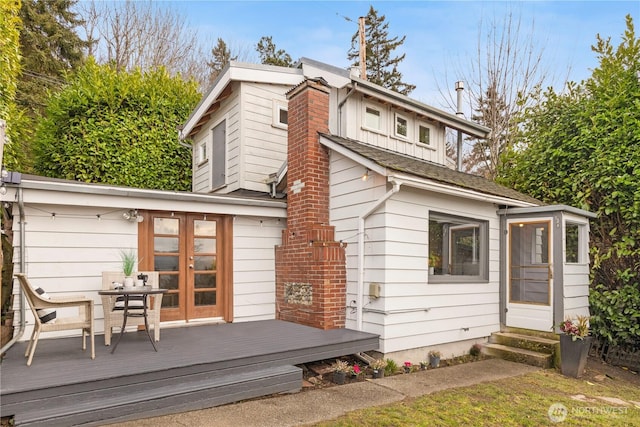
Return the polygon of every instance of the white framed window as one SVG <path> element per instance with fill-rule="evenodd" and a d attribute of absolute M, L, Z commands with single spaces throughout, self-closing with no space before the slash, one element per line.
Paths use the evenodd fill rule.
<path fill-rule="evenodd" d="M 273 100 L 273 112 L 272 125 L 279 128 L 286 129 L 288 128 L 288 106 L 286 102 L 277 100 Z"/>
<path fill-rule="evenodd" d="M 207 141 L 205 140 L 197 144 L 196 149 L 196 164 L 199 165 L 206 163 L 208 160 L 208 158 Z"/>
<path fill-rule="evenodd" d="M 565 262 L 577 264 L 586 263 L 585 259 L 587 258 L 584 250 L 585 240 L 585 224 L 566 222 L 565 227 Z"/>
<path fill-rule="evenodd" d="M 417 139 L 417 143 L 424 144 L 424 145 L 433 146 L 432 141 L 435 136 L 434 127 L 423 122 L 418 122 L 416 131 Z"/>
<path fill-rule="evenodd" d="M 428 261 L 430 282 L 443 283 L 449 282 L 457 283 L 488 281 L 489 246 L 488 237 L 488 222 L 474 219 L 461 217 L 440 213 L 430 212 L 429 217 L 429 248 Z"/>
<path fill-rule="evenodd" d="M 382 131 L 382 114 L 381 110 L 372 106 L 366 105 L 364 113 L 364 126 L 369 129 L 377 131 Z"/>
<path fill-rule="evenodd" d="M 396 113 L 395 116 L 395 130 L 394 132 L 396 137 L 408 138 L 408 134 L 409 122 L 408 118 L 400 114 Z"/>

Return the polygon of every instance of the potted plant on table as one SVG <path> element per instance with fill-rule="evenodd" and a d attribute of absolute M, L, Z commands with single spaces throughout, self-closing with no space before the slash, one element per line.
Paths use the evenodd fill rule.
<path fill-rule="evenodd" d="M 387 362 L 383 359 L 374 359 L 376 360 L 372 361 L 370 365 L 373 370 L 373 378 L 383 378 L 384 376 L 385 369 L 387 365 Z"/>
<path fill-rule="evenodd" d="M 133 273 L 136 263 L 136 253 L 132 250 L 124 251 L 124 250 L 120 252 L 122 263 L 122 269 L 125 277 L 124 284 L 126 287 L 130 287 L 134 286 L 134 282 Z"/>
<path fill-rule="evenodd" d="M 431 368 L 435 368 L 439 367 L 440 362 L 441 354 L 439 351 L 435 350 L 431 350 L 428 354 L 429 358 L 429 363 Z"/>
<path fill-rule="evenodd" d="M 345 361 L 340 360 L 336 359 L 336 361 L 333 366 L 333 382 L 337 384 L 344 384 L 346 377 L 347 372 L 351 371 L 349 364 Z"/>
<path fill-rule="evenodd" d="M 585 368 L 588 354 L 591 344 L 592 338 L 589 334 L 589 316 L 578 316 L 574 319 L 569 318 L 560 324 L 559 328 L 562 333 L 560 336 L 560 347 L 561 371 L 563 375 L 578 378 L 581 376 Z"/>

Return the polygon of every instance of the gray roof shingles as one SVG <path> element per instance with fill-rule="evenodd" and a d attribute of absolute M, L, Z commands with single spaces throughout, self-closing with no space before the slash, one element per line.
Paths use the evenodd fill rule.
<path fill-rule="evenodd" d="M 414 158 L 377 147 L 352 139 L 321 133 L 322 136 L 333 142 L 342 146 L 355 153 L 372 161 L 385 168 L 450 185 L 496 196 L 504 197 L 538 205 L 543 205 L 541 201 L 509 188 L 479 176 L 453 170 L 438 164 Z"/>

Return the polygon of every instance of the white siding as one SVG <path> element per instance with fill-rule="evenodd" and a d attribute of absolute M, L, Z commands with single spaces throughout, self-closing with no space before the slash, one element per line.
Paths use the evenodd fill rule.
<path fill-rule="evenodd" d="M 274 101 L 278 101 L 286 105 L 285 92 L 291 88 L 288 86 L 263 84 L 244 82 L 242 88 L 242 110 L 244 115 L 243 124 L 244 139 L 242 148 L 243 166 L 243 175 L 241 179 L 241 187 L 246 189 L 264 192 L 270 190 L 266 184 L 269 174 L 277 172 L 286 160 L 287 154 L 287 130 L 273 125 Z"/>
<path fill-rule="evenodd" d="M 566 225 L 567 221 L 575 224 L 580 224 L 583 226 L 581 240 L 583 247 L 581 248 L 580 263 L 566 263 L 566 257 L 564 252 L 566 249 L 566 235 L 563 231 L 562 251 L 563 269 L 563 296 L 564 318 L 580 315 L 589 315 L 589 303 L 588 299 L 590 278 L 588 247 L 589 223 L 585 218 L 567 213 L 563 213 L 563 230 L 566 230 Z"/>
<path fill-rule="evenodd" d="M 393 196 L 366 220 L 364 233 L 365 251 L 363 330 L 381 335 L 381 351 L 387 353 L 440 344 L 486 337 L 500 328 L 499 319 L 499 222 L 494 205 L 408 188 L 402 186 L 400 192 Z M 428 245 L 428 216 L 430 210 L 487 221 L 489 225 L 489 282 L 450 284 L 429 284 L 427 263 Z M 347 242 L 347 301 L 357 300 L 357 219 L 387 191 L 384 178 L 375 175 L 364 183 L 360 178 L 364 168 L 336 153 L 331 154 L 331 223 L 336 226 L 336 237 Z M 381 284 L 381 296 L 378 300 L 368 299 L 369 285 L 372 281 Z M 347 327 L 356 329 L 356 314 L 347 310 Z"/>
<path fill-rule="evenodd" d="M 240 176 L 240 145 L 241 137 L 240 124 L 241 120 L 240 97 L 240 83 L 233 83 L 233 87 L 231 95 L 226 99 L 222 101 L 220 108 L 215 113 L 193 138 L 194 144 L 194 154 L 197 149 L 197 144 L 206 141 L 209 155 L 211 157 L 211 129 L 226 118 L 227 165 L 227 186 L 219 190 L 220 193 L 227 193 L 238 189 Z M 196 164 L 194 155 L 194 164 L 192 188 L 194 192 L 201 193 L 206 193 L 211 191 L 210 178 L 212 161 L 206 162 L 200 165 Z"/>
<path fill-rule="evenodd" d="M 280 245 L 282 229 L 287 225 L 285 219 L 279 220 L 271 218 L 267 219 L 251 217 L 236 217 L 233 224 L 234 236 L 233 251 L 234 265 L 233 269 L 234 283 L 234 322 L 275 319 L 275 245 Z"/>
<path fill-rule="evenodd" d="M 121 270 L 120 249 L 137 247 L 137 224 L 122 220 L 123 210 L 115 210 L 102 207 L 71 207 L 56 205 L 39 205 L 37 208 L 26 206 L 25 211 L 27 222 L 25 229 L 25 271 L 34 287 L 42 287 L 50 296 L 83 295 L 94 300 L 95 307 L 96 331 L 103 331 L 103 314 L 101 300 L 97 292 L 101 289 L 101 271 Z M 19 264 L 19 220 L 14 222 L 14 240 L 16 271 Z M 28 339 L 32 333 L 33 319 L 31 312 L 27 306 L 27 326 L 22 339 Z M 19 315 L 18 296 L 14 300 L 17 324 Z M 80 331 L 64 331 L 59 336 L 78 335 Z"/>
<path fill-rule="evenodd" d="M 50 296 L 83 295 L 94 300 L 96 333 L 103 333 L 103 310 L 98 292 L 102 286 L 101 271 L 119 271 L 121 267 L 120 250 L 128 248 L 136 249 L 138 244 L 138 223 L 123 220 L 122 215 L 127 209 L 113 207 L 118 204 L 115 197 L 76 193 L 56 193 L 61 203 L 70 203 L 77 195 L 81 197 L 83 206 L 56 205 L 45 203 L 25 203 L 25 272 L 34 286 L 44 288 Z M 275 275 L 274 246 L 281 243 L 281 231 L 286 224 L 285 209 L 278 209 L 282 218 L 271 210 L 265 210 L 269 216 L 236 215 L 233 226 L 233 244 L 234 310 L 235 322 L 275 318 Z M 20 222 L 16 216 L 14 223 L 14 264 L 18 273 L 20 264 Z M 27 327 L 21 339 L 28 340 L 31 334 L 34 321 L 28 306 L 26 312 Z M 191 205 L 178 201 L 161 201 L 157 204 L 169 203 L 177 212 Z M 19 324 L 19 297 L 14 297 L 15 325 Z M 79 331 L 64 331 L 59 334 L 48 334 L 44 337 L 79 335 Z M 25 201 L 36 197 L 33 192 L 25 190 Z M 127 205 L 132 206 L 141 200 L 131 198 Z M 235 211 L 240 211 L 243 206 L 234 206 Z M 251 208 L 258 215 L 261 208 Z M 13 293 L 18 294 L 17 281 Z M 212 204 L 207 204 L 207 210 L 211 209 Z M 14 214 L 19 209 L 14 205 Z"/>

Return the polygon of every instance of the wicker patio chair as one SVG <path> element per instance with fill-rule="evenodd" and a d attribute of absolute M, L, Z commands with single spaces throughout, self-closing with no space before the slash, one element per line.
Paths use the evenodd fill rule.
<path fill-rule="evenodd" d="M 104 333 L 105 345 L 109 346 L 111 344 L 112 328 L 118 328 L 119 331 L 122 326 L 124 313 L 123 309 L 116 309 L 117 296 L 101 295 L 104 314 Z M 147 312 L 147 320 L 150 328 L 154 329 L 154 338 L 156 342 L 160 340 L 160 315 L 162 300 L 162 295 L 154 295 L 149 298 Z M 113 282 L 123 283 L 124 279 L 124 273 L 120 272 L 102 272 L 102 290 L 113 289 Z M 142 271 L 135 274 L 143 274 L 148 276 L 147 285 L 155 288 L 159 288 L 159 273 L 155 271 Z M 144 318 L 140 317 L 128 317 L 127 322 L 127 326 L 139 325 L 144 325 Z M 142 309 L 130 306 L 129 311 L 141 310 Z"/>
<path fill-rule="evenodd" d="M 82 329 L 82 349 L 86 351 L 86 335 L 90 335 L 91 351 L 91 358 L 95 360 L 93 300 L 83 297 L 72 296 L 59 298 L 55 297 L 49 298 L 40 295 L 31 285 L 25 274 L 19 273 L 14 275 L 18 278 L 22 290 L 30 306 L 35 319 L 35 323 L 33 332 L 25 353 L 25 357 L 28 357 L 27 366 L 31 365 L 38 341 L 41 332 L 51 332 L 67 330 Z M 79 311 L 78 316 L 68 317 L 61 317 L 56 316 L 55 321 L 45 323 L 46 319 L 45 311 L 50 317 L 52 312 L 67 307 L 78 307 Z"/>

